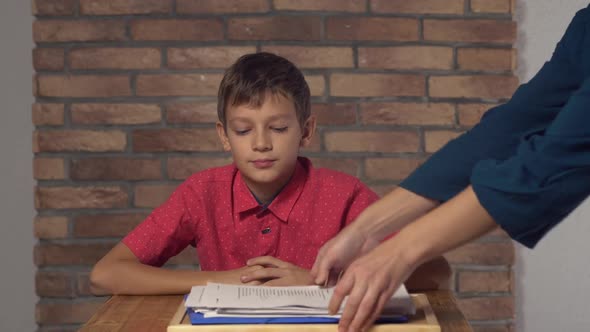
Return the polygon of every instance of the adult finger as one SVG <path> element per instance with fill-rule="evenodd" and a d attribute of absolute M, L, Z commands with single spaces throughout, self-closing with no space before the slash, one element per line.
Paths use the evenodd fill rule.
<path fill-rule="evenodd" d="M 319 285 L 323 285 L 329 278 L 330 272 L 335 265 L 336 260 L 333 256 L 326 247 L 323 251 L 320 255 L 319 253 L 314 264 L 311 273 L 314 278 L 314 282 Z"/>
<path fill-rule="evenodd" d="M 385 304 L 390 299 L 391 295 L 388 293 L 382 293 L 377 300 L 376 304 L 373 308 L 373 312 L 371 312 L 367 319 L 362 324 L 360 329 L 363 331 L 367 331 L 374 323 L 378 318 L 380 316 Z"/>
<path fill-rule="evenodd" d="M 344 299 L 350 292 L 354 284 L 354 276 L 350 273 L 346 273 L 343 277 L 338 283 L 334 289 L 331 299 L 330 299 L 328 308 L 330 314 L 336 314 L 339 310 Z"/>
<path fill-rule="evenodd" d="M 339 331 L 348 331 L 358 309 L 360 304 L 362 301 L 367 290 L 366 283 L 361 280 L 355 276 L 353 279 L 354 282 L 349 292 L 350 294 L 346 300 L 343 312 L 340 319 L 339 326 Z"/>
<path fill-rule="evenodd" d="M 357 310 L 352 312 L 354 316 L 349 326 L 349 330 L 356 331 L 361 330 L 361 328 L 367 320 L 373 313 L 375 310 L 376 305 L 379 299 L 379 291 L 380 291 L 378 287 L 368 287 L 362 298 Z M 348 308 L 348 300 L 346 305 Z"/>
<path fill-rule="evenodd" d="M 320 262 L 323 258 L 326 245 L 325 243 L 319 250 L 313 265 L 310 271 L 310 274 L 314 280 L 318 276 L 319 268 L 319 264 Z"/>

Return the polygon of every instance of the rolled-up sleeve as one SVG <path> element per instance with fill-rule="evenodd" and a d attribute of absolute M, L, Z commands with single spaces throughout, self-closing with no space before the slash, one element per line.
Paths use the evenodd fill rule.
<path fill-rule="evenodd" d="M 586 31 L 589 17 L 588 8 L 578 12 L 557 46 L 552 57 L 528 83 L 521 85 L 507 103 L 491 109 L 485 114 L 480 123 L 442 148 L 399 185 L 404 188 L 426 197 L 442 201 L 450 199 L 471 184 L 484 207 L 507 232 L 517 240 L 530 247 L 535 245 L 538 240 L 587 196 L 590 152 L 588 129 L 590 125 L 590 102 L 588 95 L 590 88 L 583 69 L 588 61 L 583 59 L 583 49 L 590 47 Z"/>
<path fill-rule="evenodd" d="M 547 232 L 564 218 L 590 194 L 590 79 L 586 79 L 582 86 L 572 97 L 550 126 L 544 131 L 523 138 L 514 156 L 504 161 L 492 160 L 483 160 L 476 164 L 471 177 L 471 183 L 480 202 L 497 223 L 516 240 L 529 247 L 533 247 Z"/>

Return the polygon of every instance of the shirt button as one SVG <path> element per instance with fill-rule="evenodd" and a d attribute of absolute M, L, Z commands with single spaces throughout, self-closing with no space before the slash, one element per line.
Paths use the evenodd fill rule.
<path fill-rule="evenodd" d="M 271 232 L 271 228 L 269 227 L 266 228 L 261 231 L 262 234 L 267 234 Z"/>

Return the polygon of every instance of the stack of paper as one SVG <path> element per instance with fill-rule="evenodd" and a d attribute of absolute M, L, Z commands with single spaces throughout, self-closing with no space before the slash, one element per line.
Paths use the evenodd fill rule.
<path fill-rule="evenodd" d="M 212 317 L 324 317 L 339 318 L 344 307 L 344 302 L 337 315 L 328 315 L 328 304 L 335 288 L 322 288 L 318 286 L 306 286 L 274 287 L 233 285 L 210 283 L 205 286 L 194 286 L 185 303 L 186 307 L 202 314 L 207 318 Z M 385 306 L 382 316 L 395 316 L 411 314 L 415 314 L 415 308 L 412 300 L 407 292 L 406 288 L 402 285 Z"/>

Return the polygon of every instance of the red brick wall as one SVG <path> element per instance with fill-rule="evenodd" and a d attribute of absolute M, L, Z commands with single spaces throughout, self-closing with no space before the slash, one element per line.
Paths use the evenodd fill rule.
<path fill-rule="evenodd" d="M 314 112 L 318 115 L 320 127 L 313 146 L 304 152 L 319 166 L 335 168 L 357 176 L 381 194 L 389 190 L 444 143 L 474 125 L 485 110 L 509 97 L 516 87 L 514 43 L 513 0 L 110 0 L 33 0 L 35 87 L 36 102 L 33 106 L 34 138 L 34 176 L 37 181 L 35 200 L 38 216 L 35 220 L 37 277 L 36 290 L 40 298 L 36 317 L 41 331 L 76 330 L 105 300 L 89 295 L 87 278 L 90 267 L 191 173 L 228 162 L 228 156 L 222 152 L 214 132 L 216 90 L 224 69 L 242 54 L 261 50 L 275 52 L 293 60 L 304 72 L 312 90 Z M 502 232 L 497 232 L 447 255 L 455 270 L 454 287 L 462 309 L 478 331 L 510 331 L 514 308 L 512 273 L 514 254 L 512 244 Z M 194 258 L 186 251 L 171 264 L 190 266 Z"/>

